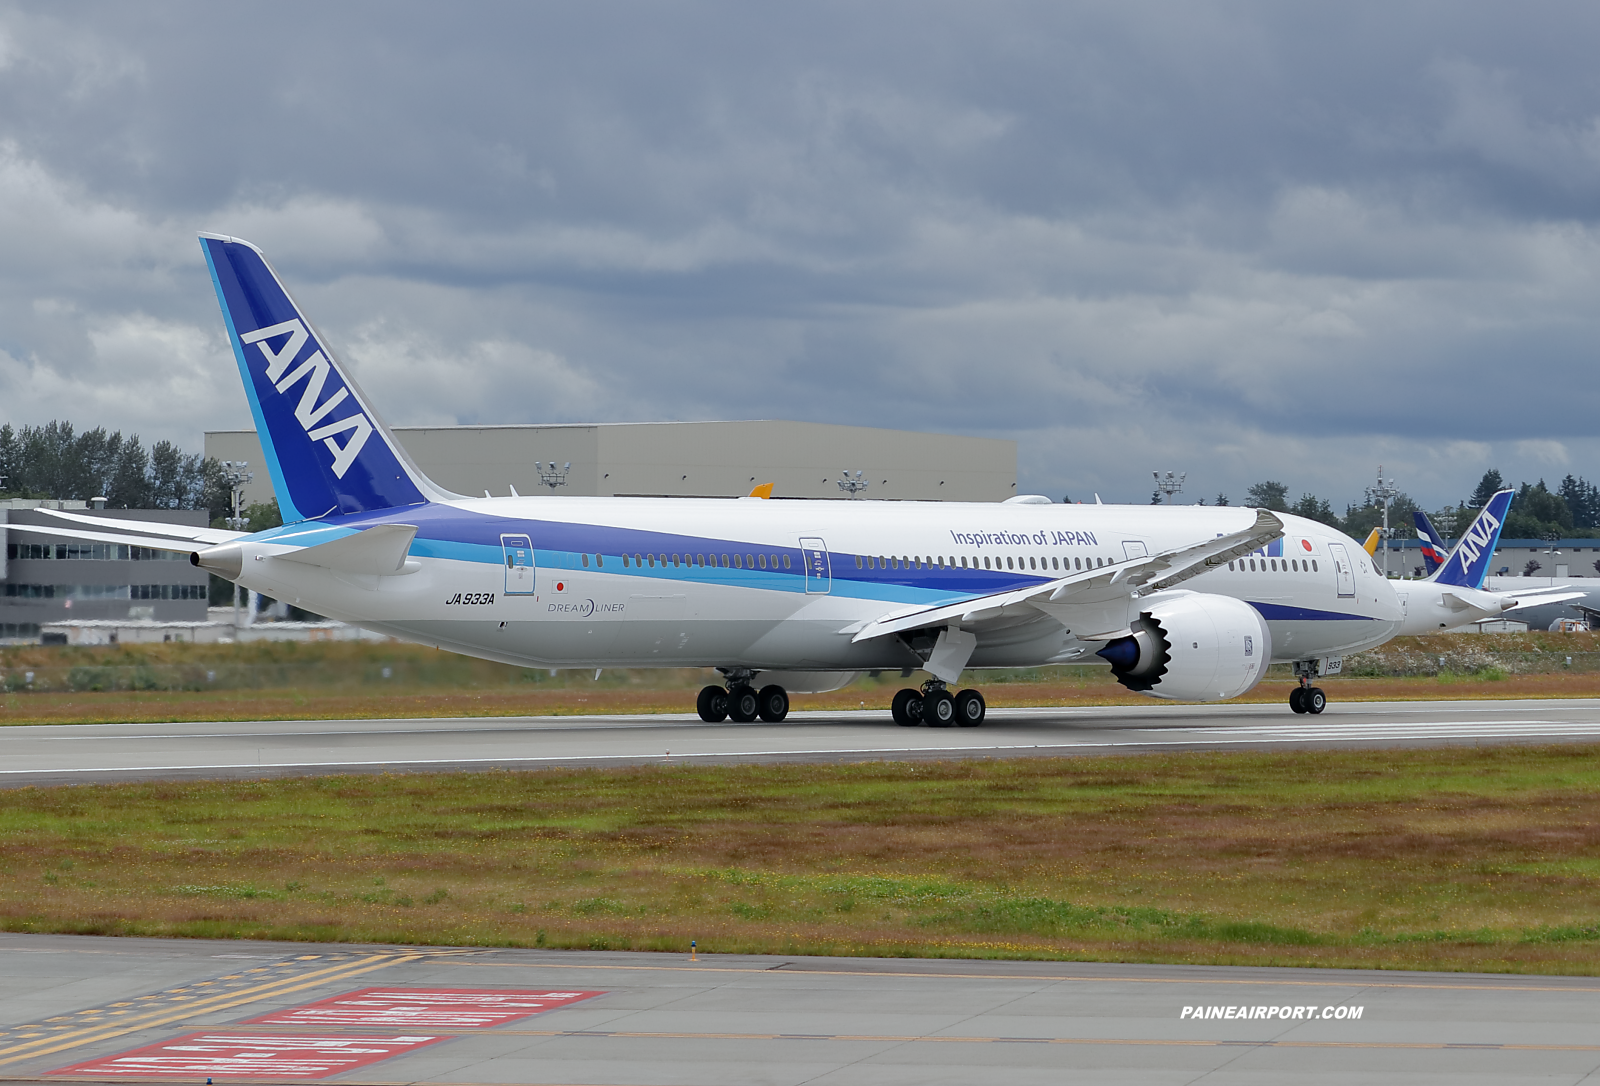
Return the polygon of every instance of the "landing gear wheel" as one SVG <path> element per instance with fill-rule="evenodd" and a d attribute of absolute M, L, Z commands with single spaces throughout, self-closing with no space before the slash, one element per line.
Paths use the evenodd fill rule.
<path fill-rule="evenodd" d="M 702 720 L 711 723 L 719 723 L 727 719 L 729 712 L 728 692 L 720 686 L 707 686 L 700 691 L 697 700 L 697 712 Z"/>
<path fill-rule="evenodd" d="M 1303 714 L 1307 711 L 1305 707 L 1304 700 L 1305 688 L 1299 687 L 1295 687 L 1291 692 L 1288 699 L 1290 708 L 1295 714 Z"/>
<path fill-rule="evenodd" d="M 1302 703 L 1305 712 L 1315 715 L 1320 714 L 1324 711 L 1326 704 L 1326 696 L 1324 691 L 1315 687 L 1305 688 Z"/>
<path fill-rule="evenodd" d="M 895 694 L 891 706 L 891 713 L 895 722 L 902 726 L 915 726 L 921 724 L 921 705 L 922 697 L 919 691 L 912 689 L 902 689 Z"/>
<path fill-rule="evenodd" d="M 769 723 L 781 723 L 786 717 L 789 710 L 789 699 L 785 690 L 780 686 L 773 684 L 762 688 L 757 695 L 758 713 L 761 719 Z"/>
<path fill-rule="evenodd" d="M 977 689 L 964 689 L 954 697 L 955 720 L 958 725 L 964 727 L 975 727 L 982 724 L 986 715 L 986 701 Z"/>
<path fill-rule="evenodd" d="M 942 728 L 954 726 L 956 713 L 955 700 L 947 690 L 940 689 L 929 692 L 922 699 L 922 718 L 929 726 Z"/>
<path fill-rule="evenodd" d="M 740 684 L 730 688 L 727 694 L 729 716 L 734 722 L 749 723 L 757 719 L 759 708 L 759 701 L 755 690 L 748 685 Z"/>

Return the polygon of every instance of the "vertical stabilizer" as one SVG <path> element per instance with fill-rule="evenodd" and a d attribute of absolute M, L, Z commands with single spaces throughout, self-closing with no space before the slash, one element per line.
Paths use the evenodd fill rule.
<path fill-rule="evenodd" d="M 413 465 L 255 246 L 232 237 L 201 233 L 201 239 L 283 517 L 286 522 L 423 503 L 443 494 Z"/>
<path fill-rule="evenodd" d="M 1462 536 L 1433 579 L 1436 583 L 1480 590 L 1488 571 L 1514 494 L 1512 489 L 1496 492 Z"/>
<path fill-rule="evenodd" d="M 1413 513 L 1414 524 L 1427 575 L 1431 577 L 1445 561 L 1449 550 L 1426 513 L 1416 509 Z"/>

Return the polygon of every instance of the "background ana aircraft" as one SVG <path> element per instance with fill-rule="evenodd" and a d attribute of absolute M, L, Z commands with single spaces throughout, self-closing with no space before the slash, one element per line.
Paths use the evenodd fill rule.
<path fill-rule="evenodd" d="M 246 587 L 369 629 L 479 657 L 539 667 L 716 667 L 726 680 L 701 691 L 697 708 L 705 720 L 783 720 L 791 692 L 838 688 L 864 669 L 923 669 L 933 678 L 894 697 L 893 716 L 900 724 L 980 725 L 985 702 L 976 688 L 951 692 L 965 670 L 1106 660 L 1123 686 L 1159 698 L 1206 701 L 1237 697 L 1257 685 L 1271 662 L 1291 662 L 1301 681 L 1289 700 L 1296 712 L 1321 712 L 1327 699 L 1312 679 L 1339 670 L 1343 655 L 1379 644 L 1412 624 L 1445 629 L 1479 615 L 1475 596 L 1457 613 L 1448 599 L 1404 598 L 1376 572 L 1361 545 L 1323 523 L 1247 508 L 1058 505 L 1025 496 L 1000 504 L 462 496 L 444 491 L 417 470 L 254 245 L 206 233 L 201 238 L 285 524 L 256 534 L 165 527 L 58 512 L 62 535 L 187 551 L 195 564 Z"/>

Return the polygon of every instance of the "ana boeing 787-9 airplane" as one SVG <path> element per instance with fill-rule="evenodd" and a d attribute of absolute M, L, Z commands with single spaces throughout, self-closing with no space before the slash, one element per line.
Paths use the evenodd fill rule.
<path fill-rule="evenodd" d="M 1312 680 L 1337 671 L 1344 655 L 1378 645 L 1407 627 L 1404 601 L 1357 542 L 1322 523 L 1251 508 L 1067 505 L 1026 497 L 995 504 L 844 500 L 468 497 L 441 490 L 411 461 L 256 247 L 235 237 L 200 235 L 285 524 L 256 534 L 176 528 L 57 512 L 58 535 L 187 551 L 195 564 L 245 587 L 375 631 L 481 658 L 547 668 L 715 667 L 725 681 L 701 690 L 697 708 L 706 721 L 782 721 L 792 692 L 837 689 L 862 670 L 921 669 L 932 678 L 895 696 L 892 715 L 900 724 L 979 725 L 986 705 L 978 689 L 953 690 L 967 670 L 1106 661 L 1124 687 L 1160 698 L 1214 702 L 1251 691 L 1272 662 L 1291 662 L 1300 681 L 1289 701 L 1296 712 L 1322 712 L 1326 697 Z"/>

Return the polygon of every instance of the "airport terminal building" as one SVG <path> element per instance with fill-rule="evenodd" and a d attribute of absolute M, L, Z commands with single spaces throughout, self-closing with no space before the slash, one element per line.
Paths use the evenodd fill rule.
<path fill-rule="evenodd" d="M 773 483 L 773 498 L 812 499 L 850 497 L 839 485 L 843 472 L 861 473 L 859 497 L 882 500 L 999 502 L 1017 494 L 1017 447 L 1015 441 L 791 421 L 741 421 L 391 428 L 398 441 L 422 471 L 442 487 L 463 495 L 551 495 L 686 497 L 739 497 L 759 484 Z M 204 455 L 220 460 L 247 461 L 256 478 L 244 491 L 245 504 L 271 501 L 273 491 L 255 430 L 207 431 Z"/>

